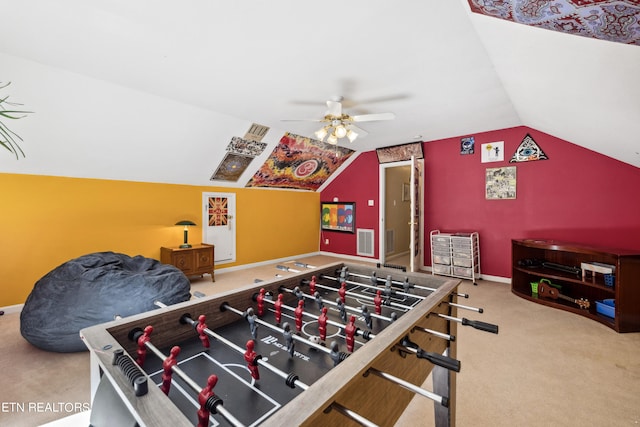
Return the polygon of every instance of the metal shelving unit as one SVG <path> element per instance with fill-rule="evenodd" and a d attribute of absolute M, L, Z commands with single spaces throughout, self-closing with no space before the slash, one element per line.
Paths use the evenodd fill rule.
<path fill-rule="evenodd" d="M 480 278 L 480 265 L 479 236 L 477 232 L 467 233 L 443 233 L 438 230 L 434 230 L 430 232 L 432 274 L 442 275 L 472 280 L 474 285 L 477 285 L 476 280 Z"/>

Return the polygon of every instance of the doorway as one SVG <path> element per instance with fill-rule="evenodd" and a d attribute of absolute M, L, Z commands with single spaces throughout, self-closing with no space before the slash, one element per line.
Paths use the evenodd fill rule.
<path fill-rule="evenodd" d="M 411 271 L 418 271 L 424 267 L 423 253 L 422 206 L 423 195 L 422 174 L 423 159 L 411 159 L 413 160 L 381 164 L 379 169 L 380 185 L 380 199 L 379 259 L 381 264 L 387 264 L 405 266 Z"/>
<path fill-rule="evenodd" d="M 203 242 L 215 245 L 214 254 L 214 263 L 219 264 L 233 262 L 236 260 L 236 226 L 235 222 L 236 214 L 236 197 L 235 193 L 203 193 L 203 226 L 202 230 L 203 234 Z"/>

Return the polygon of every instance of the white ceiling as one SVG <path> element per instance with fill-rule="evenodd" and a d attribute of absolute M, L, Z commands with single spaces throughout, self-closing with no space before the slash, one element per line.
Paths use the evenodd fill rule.
<path fill-rule="evenodd" d="M 305 2 L 290 0 L 281 1 L 51 0 L 0 1 L 3 19 L 0 28 L 0 53 L 70 72 L 214 113 L 220 122 L 218 139 L 220 159 L 231 136 L 241 136 L 252 121 L 272 128 L 274 142 L 286 131 L 310 137 L 319 126 L 314 123 L 281 121 L 285 119 L 321 118 L 326 111 L 325 100 L 343 95 L 347 113 L 395 112 L 396 120 L 361 124 L 370 133 L 349 146 L 360 152 L 417 140 L 427 141 L 522 125 L 528 126 L 628 163 L 640 168 L 640 47 L 553 32 L 471 13 L 467 0 L 380 1 L 368 0 Z M 137 176 L 115 176 L 139 180 L 181 182 L 179 176 L 159 179 L 139 171 Z M 190 153 L 200 153 L 196 137 L 180 142 Z M 175 153 L 158 154 L 156 167 L 175 161 Z M 213 165 L 200 173 L 205 181 L 210 177 Z M 0 75 L 0 81 L 19 80 L 16 76 Z M 243 129 L 227 129 L 235 119 Z"/>

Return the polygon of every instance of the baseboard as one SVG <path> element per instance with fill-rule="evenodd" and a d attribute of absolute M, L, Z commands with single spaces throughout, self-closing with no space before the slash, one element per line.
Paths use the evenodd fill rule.
<path fill-rule="evenodd" d="M 24 304 L 16 304 L 18 305 L 13 305 L 5 307 L 0 307 L 0 311 L 2 311 L 6 314 L 19 313 L 21 312 L 23 307 L 24 307 Z"/>
<path fill-rule="evenodd" d="M 244 264 L 236 266 L 218 269 L 217 267 L 215 270 L 215 275 L 222 274 L 229 272 L 237 271 L 242 270 L 249 268 L 256 267 L 273 264 L 274 263 L 279 263 L 298 260 L 299 258 L 323 254 L 320 252 L 314 252 L 312 253 L 302 254 L 294 256 L 268 260 L 249 264 Z M 327 253 L 322 255 L 328 255 Z"/>

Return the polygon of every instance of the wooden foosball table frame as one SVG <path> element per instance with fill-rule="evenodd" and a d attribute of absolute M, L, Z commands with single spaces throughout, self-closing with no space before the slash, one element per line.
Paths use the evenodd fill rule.
<path fill-rule="evenodd" d="M 135 395 L 130 380 L 112 363 L 114 350 L 122 349 L 135 359 L 137 345 L 128 337 L 131 329 L 154 325 L 152 343 L 160 349 L 193 338 L 196 333 L 192 326 L 180 323 L 181 317 L 187 313 L 196 319 L 201 313 L 206 315 L 208 327 L 212 330 L 239 320 L 238 315 L 220 309 L 223 303 L 242 309 L 255 306 L 253 298 L 261 287 L 277 296 L 281 285 L 291 289 L 315 275 L 339 276 L 336 271 L 346 266 L 349 272 L 370 276 L 373 270 L 381 278 L 391 275 L 395 279 L 408 277 L 410 283 L 438 289 L 432 292 L 415 289 L 410 292 L 427 297 L 411 310 L 403 314 L 365 345 L 350 355 L 264 422 L 262 426 L 280 426 L 284 424 L 293 426 L 360 425 L 335 407 L 344 407 L 377 425 L 390 426 L 394 424 L 416 394 L 377 375 L 369 375 L 371 368 L 397 377 L 420 388 L 431 373 L 434 387 L 431 391 L 447 398 L 448 406 L 434 402 L 434 426 L 455 426 L 456 374 L 401 350 L 399 343 L 406 336 L 423 350 L 456 358 L 456 339 L 449 340 L 415 329 L 424 328 L 456 337 L 456 323 L 429 313 L 439 313 L 456 317 L 456 307 L 448 304 L 457 302 L 457 290 L 460 280 L 416 273 L 402 273 L 396 270 L 354 264 L 336 263 L 319 268 L 311 269 L 285 277 L 257 283 L 232 291 L 201 298 L 84 329 L 79 333 L 90 351 L 92 401 L 101 378 L 105 375 L 140 426 L 188 426 L 192 425 L 177 407 L 150 381 L 148 393 L 139 397 Z M 287 292 L 284 297 L 286 305 L 296 298 Z"/>

